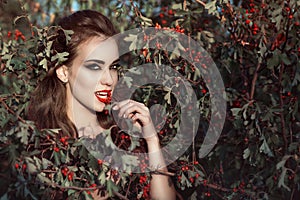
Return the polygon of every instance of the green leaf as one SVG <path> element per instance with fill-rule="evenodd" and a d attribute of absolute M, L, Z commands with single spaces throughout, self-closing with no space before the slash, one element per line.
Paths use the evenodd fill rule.
<path fill-rule="evenodd" d="M 266 154 L 270 157 L 274 157 L 274 155 L 269 147 L 269 145 L 267 143 L 265 138 L 264 137 L 262 145 L 260 147 L 260 152 L 262 152 Z"/>
<path fill-rule="evenodd" d="M 98 179 L 101 185 L 104 185 L 105 184 L 107 180 L 106 179 L 106 174 L 104 170 L 103 169 L 98 177 Z"/>
<path fill-rule="evenodd" d="M 284 54 L 280 54 L 282 55 L 280 56 L 282 61 L 283 61 L 284 64 L 289 65 L 291 64 L 291 62 L 286 54 L 287 53 L 282 53 Z"/>
<path fill-rule="evenodd" d="M 293 157 L 289 155 L 285 155 L 279 163 L 277 163 L 276 168 L 277 170 L 281 168 L 286 168 L 284 166 L 287 160 L 291 157 Z"/>
<path fill-rule="evenodd" d="M 38 66 L 39 65 L 43 67 L 43 69 L 48 70 L 47 61 L 47 60 L 48 59 L 44 58 L 39 62 Z"/>
<path fill-rule="evenodd" d="M 50 185 L 52 183 L 50 179 L 46 177 L 45 173 L 41 173 L 37 175 L 37 179 L 43 183 L 46 183 Z"/>
<path fill-rule="evenodd" d="M 282 171 L 282 172 L 279 179 L 278 186 L 280 189 L 281 185 L 283 187 L 290 192 L 292 190 L 284 183 L 286 182 L 284 182 L 287 171 L 287 168 L 284 168 Z"/>
<path fill-rule="evenodd" d="M 45 158 L 42 158 L 42 169 L 47 169 L 49 165 L 50 166 L 54 164 L 53 163 Z"/>
<path fill-rule="evenodd" d="M 109 196 L 113 196 L 114 192 L 117 192 L 118 191 L 118 187 L 117 186 L 113 181 L 109 179 L 107 182 L 107 188 L 109 195 Z"/>
<path fill-rule="evenodd" d="M 248 148 L 246 148 L 243 153 L 243 159 L 247 159 L 250 155 L 250 149 Z"/>
<path fill-rule="evenodd" d="M 55 55 L 51 57 L 51 61 L 53 62 L 53 61 L 57 60 L 56 62 L 56 66 L 57 66 L 68 59 L 68 57 L 66 57 L 70 54 L 67 52 L 61 52 L 63 53 L 58 53 Z"/>

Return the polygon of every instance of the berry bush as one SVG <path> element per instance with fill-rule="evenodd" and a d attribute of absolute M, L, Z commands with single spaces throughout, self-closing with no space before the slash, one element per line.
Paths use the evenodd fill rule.
<path fill-rule="evenodd" d="M 203 78 L 205 75 L 198 72 L 193 63 L 182 61 L 166 51 L 159 41 L 145 35 L 145 40 L 155 43 L 156 49 L 141 47 L 139 51 L 134 51 L 132 62 L 136 64 L 149 63 L 161 63 L 170 66 L 188 79 L 195 91 L 201 115 L 198 132 L 193 142 L 185 153 L 169 166 L 170 175 L 176 187 L 178 199 L 300 199 L 300 116 L 299 112 L 300 74 L 300 15 L 299 10 L 300 2 L 296 0 L 239 0 L 208 0 L 142 1 L 130 0 L 120 1 L 76 0 L 55 1 L 21 0 L 15 2 L 0 1 L 0 8 L 4 14 L 0 14 L 0 54 L 0 124 L 1 128 L 0 145 L 0 199 L 53 199 L 61 197 L 92 199 L 91 192 L 97 189 L 107 191 L 111 199 L 149 199 L 149 189 L 150 173 L 137 174 L 120 172 L 109 167 L 109 163 L 93 157 L 77 139 L 60 135 L 59 129 L 38 130 L 32 122 L 26 119 L 25 113 L 31 93 L 47 71 L 47 58 L 59 63 L 65 59 L 66 54 L 52 52 L 50 39 L 57 29 L 56 23 L 59 18 L 79 9 L 96 9 L 107 15 L 121 32 L 133 28 L 155 27 L 156 30 L 167 30 L 186 35 L 199 42 L 216 64 L 224 81 L 227 107 L 225 123 L 220 137 L 211 152 L 203 158 L 199 158 L 199 150 L 203 141 L 210 117 L 209 105 L 211 92 Z M 167 117 L 165 127 L 160 127 L 159 136 L 163 145 L 172 140 L 178 127 L 178 108 L 173 103 L 172 95 L 160 87 L 151 85 L 136 93 L 135 98 L 153 104 L 161 102 L 172 111 Z M 203 57 L 200 51 L 192 51 L 190 55 L 195 63 L 202 61 Z M 46 50 L 42 53 L 37 53 L 37 44 L 43 45 Z M 124 141 L 131 139 L 129 135 L 123 134 L 119 140 Z M 7 21 L 14 12 L 13 26 Z M 146 167 L 147 160 L 140 163 L 141 168 Z M 70 37 L 70 32 L 64 29 L 66 38 Z M 187 47 L 182 44 L 178 49 L 184 51 Z M 105 138 L 109 135 L 109 131 L 103 134 Z M 211 66 L 201 65 L 205 69 Z"/>

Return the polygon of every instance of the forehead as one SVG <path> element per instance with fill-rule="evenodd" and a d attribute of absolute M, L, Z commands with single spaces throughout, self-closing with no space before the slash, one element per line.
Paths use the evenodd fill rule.
<path fill-rule="evenodd" d="M 111 38 L 95 37 L 92 38 L 84 42 L 78 47 L 77 52 L 78 56 L 82 62 L 83 61 L 93 59 L 98 59 L 103 60 L 106 64 L 110 64 L 119 57 L 117 44 L 115 40 Z"/>

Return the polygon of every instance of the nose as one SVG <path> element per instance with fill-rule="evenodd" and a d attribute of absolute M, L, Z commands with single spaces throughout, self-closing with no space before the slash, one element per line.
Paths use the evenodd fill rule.
<path fill-rule="evenodd" d="M 105 71 L 102 75 L 100 79 L 100 83 L 104 85 L 109 85 L 109 86 L 113 84 L 114 81 L 113 76 L 110 70 L 105 70 Z"/>

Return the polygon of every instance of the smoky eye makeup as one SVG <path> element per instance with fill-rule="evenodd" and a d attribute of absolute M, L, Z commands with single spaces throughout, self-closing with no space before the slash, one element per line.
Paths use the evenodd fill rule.
<path fill-rule="evenodd" d="M 104 61 L 100 60 L 96 60 L 92 59 L 94 60 L 89 60 L 85 61 L 84 66 L 89 69 L 92 70 L 97 70 L 102 69 L 102 68 L 105 63 Z"/>
<path fill-rule="evenodd" d="M 110 69 L 115 70 L 119 70 L 121 66 L 119 63 L 119 59 L 115 60 L 109 67 Z"/>
<path fill-rule="evenodd" d="M 111 70 L 119 70 L 121 66 L 119 63 L 113 63 L 115 64 L 111 64 L 110 67 Z"/>
<path fill-rule="evenodd" d="M 90 63 L 92 64 L 86 64 L 85 67 L 91 70 L 98 70 L 102 68 L 97 64 L 95 63 Z"/>

